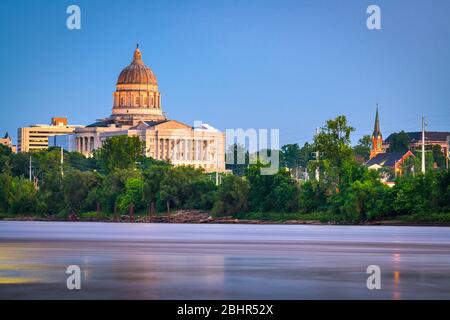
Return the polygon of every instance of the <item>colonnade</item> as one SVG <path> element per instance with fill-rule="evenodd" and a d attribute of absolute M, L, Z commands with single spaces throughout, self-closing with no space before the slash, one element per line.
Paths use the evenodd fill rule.
<path fill-rule="evenodd" d="M 169 159 L 173 161 L 191 161 L 206 162 L 215 161 L 217 156 L 216 151 L 217 148 L 215 139 L 195 138 L 190 139 L 180 138 L 158 138 L 156 148 L 156 158 L 162 160 Z"/>
<path fill-rule="evenodd" d="M 89 137 L 85 136 L 87 137 L 76 137 L 75 139 L 76 151 L 82 153 L 89 153 L 93 151 L 95 147 L 95 142 L 94 144 L 95 139 L 93 136 Z"/>

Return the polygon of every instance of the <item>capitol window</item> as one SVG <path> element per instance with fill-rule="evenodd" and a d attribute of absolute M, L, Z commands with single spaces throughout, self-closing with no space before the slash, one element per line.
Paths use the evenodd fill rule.
<path fill-rule="evenodd" d="M 136 97 L 135 102 L 136 105 L 139 105 L 139 97 Z"/>

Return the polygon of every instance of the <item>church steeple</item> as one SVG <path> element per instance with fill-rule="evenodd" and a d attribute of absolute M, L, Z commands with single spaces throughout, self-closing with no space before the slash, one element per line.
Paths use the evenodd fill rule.
<path fill-rule="evenodd" d="M 376 114 L 375 123 L 374 127 L 374 131 L 372 135 L 374 137 L 382 137 L 380 127 L 379 120 L 378 105 L 377 103 Z"/>
<path fill-rule="evenodd" d="M 379 119 L 378 104 L 377 104 L 375 121 L 373 134 L 372 135 L 372 148 L 370 154 L 370 158 L 376 157 L 375 156 L 380 153 L 383 153 L 382 144 L 382 135 L 381 133 Z"/>

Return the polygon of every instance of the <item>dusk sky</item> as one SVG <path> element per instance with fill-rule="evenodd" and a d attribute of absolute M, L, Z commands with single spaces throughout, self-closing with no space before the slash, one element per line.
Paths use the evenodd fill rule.
<path fill-rule="evenodd" d="M 426 116 L 430 131 L 450 131 L 450 0 L 425 0 L 265 1 L 261 0 L 107 1 L 19 1 L 1 0 L 0 5 L 1 75 L 0 135 L 7 131 L 16 139 L 18 127 L 38 123 L 49 123 L 51 116 L 67 116 L 71 124 L 88 124 L 111 114 L 112 96 L 119 72 L 131 62 L 133 52 L 138 41 L 145 62 L 156 74 L 162 97 L 163 109 L 171 118 L 190 124 L 195 120 L 201 120 L 223 130 L 230 128 L 280 128 L 281 144 L 310 141 L 316 128 L 327 120 L 343 113 L 356 129 L 353 141 L 373 131 L 375 105 L 379 102 L 381 127 L 384 137 L 395 130 L 419 131 L 422 113 Z M 366 26 L 367 8 L 371 3 L 381 6 L 382 30 L 368 30 Z M 66 25 L 66 7 L 75 3 L 81 7 L 81 30 L 67 30 Z"/>

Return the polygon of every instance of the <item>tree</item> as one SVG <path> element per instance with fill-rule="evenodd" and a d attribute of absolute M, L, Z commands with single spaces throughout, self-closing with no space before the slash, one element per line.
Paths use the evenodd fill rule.
<path fill-rule="evenodd" d="M 215 182 L 205 176 L 201 179 L 195 180 L 190 184 L 190 188 L 189 195 L 187 199 L 184 204 L 184 207 L 188 209 L 209 210 L 213 208 L 215 200 L 215 193 L 217 189 Z"/>
<path fill-rule="evenodd" d="M 168 213 L 170 212 L 171 208 L 193 208 L 193 203 L 199 200 L 201 197 L 199 188 L 208 193 L 214 191 L 215 187 L 213 182 L 209 181 L 210 177 L 204 173 L 204 169 L 197 169 L 191 166 L 178 166 L 176 167 L 171 167 L 166 173 L 161 181 L 160 186 L 159 200 L 165 207 Z M 203 205 L 207 205 L 208 201 L 206 201 L 209 196 L 207 195 L 203 195 L 205 196 Z M 198 209 L 203 208 L 199 205 L 195 205 Z"/>
<path fill-rule="evenodd" d="M 382 184 L 377 173 L 365 167 L 360 165 L 353 161 L 350 161 L 343 164 L 340 183 L 338 187 L 338 192 L 334 193 L 330 198 L 330 211 L 335 214 L 339 214 L 343 220 L 356 223 L 367 220 L 371 220 L 385 216 L 392 213 L 392 193 L 390 188 Z"/>
<path fill-rule="evenodd" d="M 395 196 L 393 204 L 395 211 L 400 214 L 406 214 L 430 212 L 435 208 L 433 198 L 434 200 L 433 193 L 435 173 L 429 170 L 425 176 L 420 173 L 415 176 L 407 176 L 397 179 L 396 185 L 394 187 Z"/>
<path fill-rule="evenodd" d="M 314 147 L 319 153 L 319 162 L 310 162 L 310 170 L 312 171 L 319 167 L 321 179 L 325 181 L 329 194 L 336 192 L 341 176 L 341 170 L 344 163 L 353 161 L 353 151 L 350 145 L 350 135 L 355 129 L 348 124 L 345 116 L 339 116 L 332 120 L 328 120 L 320 133 L 315 136 L 314 141 Z"/>
<path fill-rule="evenodd" d="M 158 197 L 161 186 L 161 182 L 163 181 L 164 177 L 171 168 L 170 166 L 166 165 L 153 165 L 143 172 L 144 186 L 143 192 L 143 196 L 144 202 L 148 203 L 149 207 L 149 213 L 154 215 L 155 211 L 155 207 Z"/>
<path fill-rule="evenodd" d="M 293 212 L 297 210 L 299 206 L 299 189 L 297 184 L 292 178 L 290 174 L 286 171 L 280 170 L 273 178 L 272 187 L 272 191 L 269 197 L 273 198 L 273 205 L 272 209 L 278 212 Z"/>
<path fill-rule="evenodd" d="M 328 120 L 319 134 L 315 136 L 314 143 L 316 148 L 320 153 L 320 158 L 328 161 L 333 168 L 339 167 L 346 161 L 352 158 L 352 150 L 350 146 L 350 135 L 355 129 L 347 124 L 346 116 L 339 116 L 332 120 Z"/>
<path fill-rule="evenodd" d="M 446 163 L 445 154 L 443 153 L 440 145 L 431 145 L 433 146 L 428 146 L 432 154 L 433 158 L 433 164 L 436 164 L 437 167 L 441 168 L 441 169 L 446 167 Z"/>
<path fill-rule="evenodd" d="M 117 169 L 126 169 L 135 168 L 138 161 L 143 157 L 144 153 L 145 143 L 135 136 L 131 137 L 122 135 L 111 137 L 105 140 L 101 148 L 97 149 L 94 153 L 94 157 L 99 160 L 102 167 L 107 174 Z"/>
<path fill-rule="evenodd" d="M 100 186 L 101 182 L 100 178 L 95 172 L 84 172 L 72 169 L 65 174 L 64 179 L 62 178 L 64 199 L 66 210 L 71 213 L 77 213 L 81 211 L 81 209 L 92 209 L 92 200 L 94 200 L 95 204 L 101 199 L 92 199 L 94 194 Z"/>
<path fill-rule="evenodd" d="M 371 136 L 367 135 L 366 135 L 359 139 L 358 143 L 354 146 L 353 150 L 355 155 L 362 158 L 364 162 L 368 160 L 369 160 L 372 143 L 372 141 Z"/>
<path fill-rule="evenodd" d="M 0 173 L 0 212 L 5 213 L 9 211 L 10 204 L 12 196 L 12 178 L 10 174 L 3 172 L 4 173 Z"/>
<path fill-rule="evenodd" d="M 64 151 L 65 162 L 66 168 L 72 168 L 77 169 L 81 171 L 93 171 L 93 170 L 97 171 L 101 169 L 98 162 L 96 158 L 86 157 L 80 153 L 78 152 L 68 152 Z"/>
<path fill-rule="evenodd" d="M 102 209 L 107 212 L 112 212 L 117 213 L 117 207 L 120 196 L 125 192 L 126 186 L 126 182 L 131 178 L 140 178 L 140 172 L 132 169 L 119 169 L 105 176 L 104 181 L 100 190 L 101 198 Z"/>
<path fill-rule="evenodd" d="M 13 177 L 6 173 L 0 173 L 0 212 L 18 214 L 31 214 L 36 213 L 36 191 L 32 183 L 22 177 Z"/>
<path fill-rule="evenodd" d="M 249 199 L 249 206 L 252 211 L 259 212 L 275 211 L 288 212 L 295 211 L 298 207 L 298 186 L 291 176 L 289 172 L 284 169 L 280 169 L 275 175 L 262 175 L 261 170 L 265 165 L 259 162 L 257 164 L 249 166 L 246 171 L 245 176 L 249 183 L 250 188 Z"/>
<path fill-rule="evenodd" d="M 175 207 L 180 204 L 180 191 L 181 187 L 180 182 L 182 178 L 179 171 L 173 168 L 167 171 L 162 180 L 160 186 L 160 198 L 161 202 L 165 204 L 167 213 L 170 213 L 171 207 Z"/>
<path fill-rule="evenodd" d="M 439 208 L 443 212 L 450 212 L 450 170 L 441 170 L 437 175 L 436 179 L 434 195 L 436 207 Z"/>
<path fill-rule="evenodd" d="M 125 192 L 120 196 L 118 201 L 119 205 L 119 209 L 123 212 L 130 211 L 131 215 L 134 215 L 134 210 L 137 210 L 142 207 L 143 202 L 144 182 L 141 178 L 130 178 L 126 181 L 125 188 Z"/>
<path fill-rule="evenodd" d="M 291 169 L 296 168 L 299 166 L 300 154 L 300 147 L 296 144 L 288 144 L 281 147 L 281 157 L 280 162 L 282 167 L 285 167 Z"/>
<path fill-rule="evenodd" d="M 391 134 L 390 138 L 389 147 L 387 151 L 388 152 L 405 152 L 409 150 L 410 146 L 410 138 L 408 134 L 403 131 L 398 132 L 400 133 L 395 133 Z"/>
<path fill-rule="evenodd" d="M 219 214 L 233 214 L 248 211 L 249 184 L 247 180 L 241 177 L 233 175 L 227 175 L 223 177 L 222 183 L 219 187 L 217 191 L 216 198 L 213 209 L 213 212 Z"/>
<path fill-rule="evenodd" d="M 262 175 L 261 170 L 265 165 L 259 162 L 256 164 L 252 164 L 246 169 L 245 176 L 250 185 L 249 202 L 249 207 L 251 211 L 258 212 L 265 212 L 270 210 L 272 206 L 272 201 L 273 199 L 269 196 L 272 191 L 273 177 L 272 175 Z"/>
<path fill-rule="evenodd" d="M 326 190 L 324 184 L 314 180 L 304 182 L 300 185 L 299 200 L 299 206 L 301 211 L 305 213 L 310 213 L 320 211 L 326 211 L 328 205 L 327 200 Z"/>
<path fill-rule="evenodd" d="M 250 156 L 248 150 L 245 150 L 244 146 L 240 144 L 234 143 L 228 147 L 226 154 L 226 170 L 232 170 L 233 174 L 238 175 L 243 175 L 249 163 Z"/>

